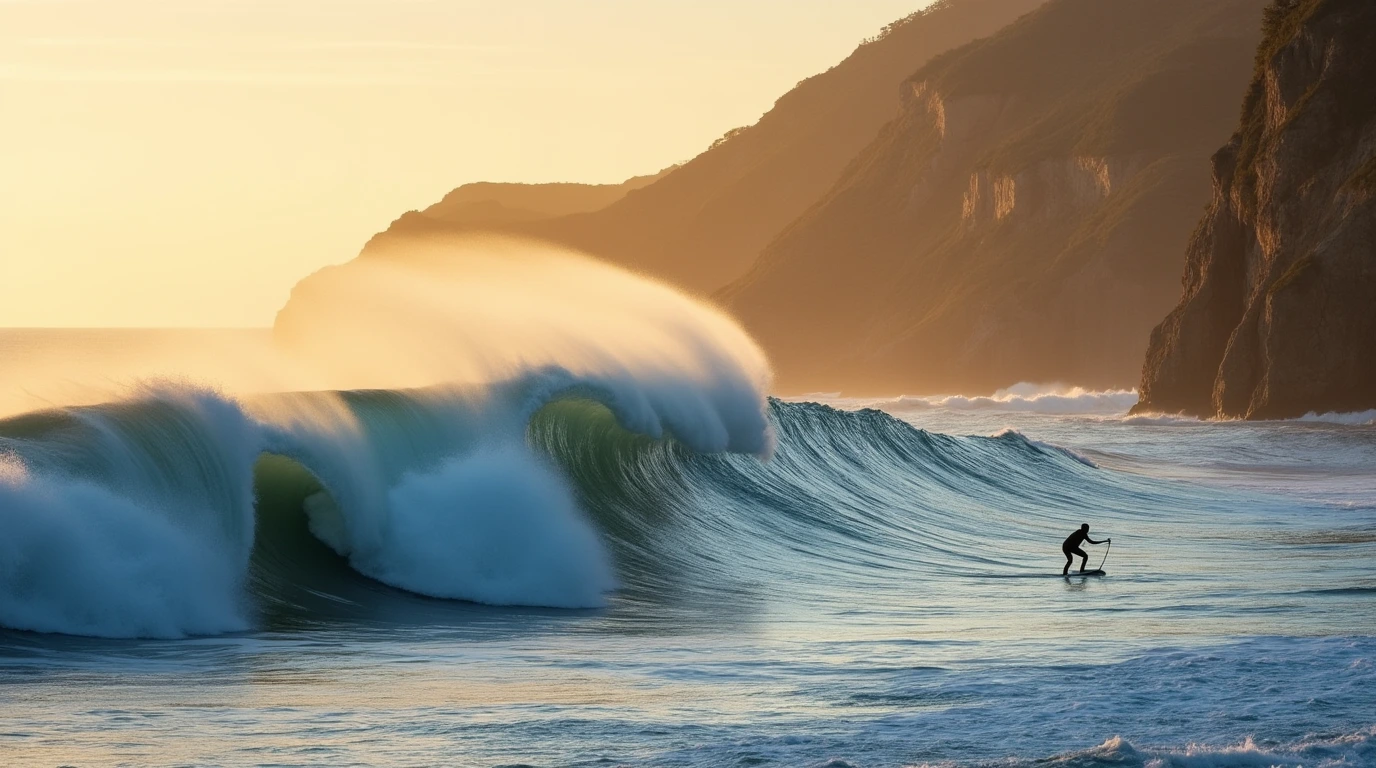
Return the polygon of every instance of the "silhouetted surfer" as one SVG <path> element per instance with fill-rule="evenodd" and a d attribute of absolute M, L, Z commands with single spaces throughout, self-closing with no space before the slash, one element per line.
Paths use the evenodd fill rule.
<path fill-rule="evenodd" d="M 1081 556 L 1080 572 L 1084 572 L 1087 560 L 1087 554 L 1079 546 L 1084 542 L 1097 545 L 1111 540 L 1111 538 L 1099 542 L 1089 538 L 1090 525 L 1083 524 L 1063 542 L 1062 549 L 1067 559 L 1062 575 L 1067 575 L 1075 555 Z"/>

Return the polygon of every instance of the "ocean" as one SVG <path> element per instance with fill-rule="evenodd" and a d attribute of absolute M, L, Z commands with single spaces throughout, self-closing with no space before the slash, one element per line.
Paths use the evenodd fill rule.
<path fill-rule="evenodd" d="M 1245 423 L 1127 415 L 1135 394 L 1025 385 L 991 396 L 766 399 L 735 382 L 583 373 L 541 365 L 484 386 L 226 393 L 196 378 L 153 377 L 105 399 L 67 373 L 77 406 L 36 391 L 25 375 L 53 359 L 104 369 L 139 345 L 158 347 L 166 359 L 214 355 L 216 345 L 265 342 L 264 331 L 103 331 L 0 331 L 0 385 L 12 406 L 0 422 L 0 762 L 6 765 L 653 766 L 1070 766 L 1376 766 L 1376 414 L 1322 414 L 1291 422 Z M 1083 522 L 1112 545 L 1086 547 L 1104 577 L 1062 577 L 1061 540 Z"/>

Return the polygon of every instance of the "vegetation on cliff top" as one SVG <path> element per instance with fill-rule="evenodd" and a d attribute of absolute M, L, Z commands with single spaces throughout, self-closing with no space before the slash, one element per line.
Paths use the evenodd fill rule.
<path fill-rule="evenodd" d="M 1250 205 L 1253 199 L 1256 180 L 1255 162 L 1265 143 L 1266 123 L 1266 74 L 1277 54 L 1299 34 L 1306 22 L 1325 10 L 1325 6 L 1331 7 L 1330 0 L 1276 0 L 1263 10 L 1262 39 L 1255 57 L 1253 78 L 1243 100 L 1240 127 L 1232 142 L 1238 147 L 1236 167 L 1238 171 L 1237 180 L 1245 191 L 1244 200 Z"/>

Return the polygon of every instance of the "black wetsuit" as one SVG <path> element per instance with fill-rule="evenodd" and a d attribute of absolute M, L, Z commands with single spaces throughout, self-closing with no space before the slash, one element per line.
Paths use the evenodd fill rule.
<path fill-rule="evenodd" d="M 1086 541 L 1092 544 L 1100 544 L 1105 542 L 1092 540 L 1086 531 L 1077 529 L 1063 542 L 1062 549 L 1067 558 L 1067 562 L 1063 572 L 1067 572 L 1075 556 L 1080 556 L 1082 560 L 1080 570 L 1084 571 L 1088 556 L 1079 546 Z"/>

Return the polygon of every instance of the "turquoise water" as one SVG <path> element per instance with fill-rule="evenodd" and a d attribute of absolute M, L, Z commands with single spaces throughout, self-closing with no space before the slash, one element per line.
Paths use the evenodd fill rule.
<path fill-rule="evenodd" d="M 1014 394 L 997 400 L 774 402 L 754 414 L 726 396 L 690 407 L 658 383 L 590 381 L 547 369 L 484 391 L 330 393 L 232 398 L 188 384 L 164 384 L 120 401 L 0 420 L 0 684 L 0 754 L 12 765 L 778 765 L 1359 766 L 1376 764 L 1376 432 L 1367 414 L 1258 425 L 1125 416 L 1131 393 Z M 1083 521 L 1113 541 L 1102 578 L 1061 578 L 1060 540 Z"/>

